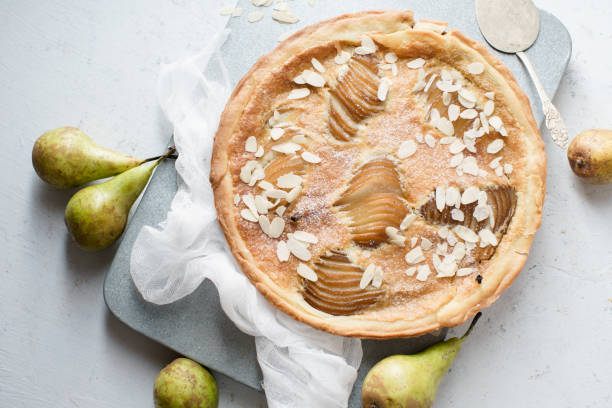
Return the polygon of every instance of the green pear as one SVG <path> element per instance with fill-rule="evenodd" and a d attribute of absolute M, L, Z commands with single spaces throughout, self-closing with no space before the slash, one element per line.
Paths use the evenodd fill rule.
<path fill-rule="evenodd" d="M 69 232 L 78 245 L 84 249 L 93 251 L 105 248 L 114 243 L 124 231 L 130 209 L 143 190 L 152 174 L 153 170 L 167 155 L 154 162 L 144 164 L 126 171 L 105 182 L 83 188 L 70 199 L 65 210 L 65 222 Z"/>
<path fill-rule="evenodd" d="M 102 147 L 96 144 L 81 130 L 73 127 L 61 127 L 47 132 L 38 138 L 34 145 L 32 152 L 32 160 L 34 168 L 41 179 L 58 188 L 65 189 L 79 186 L 94 180 L 110 177 L 142 164 L 144 160 L 121 154 Z"/>
<path fill-rule="evenodd" d="M 364 408 L 427 408 L 432 406 L 441 380 L 449 369 L 464 341 L 481 315 L 480 311 L 474 318 L 469 328 L 462 338 L 452 338 L 432 346 L 417 354 L 411 355 L 396 355 L 385 358 L 375 365 L 367 374 L 362 385 L 362 403 Z"/>
<path fill-rule="evenodd" d="M 178 358 L 161 370 L 156 379 L 154 385 L 154 398 L 155 408 L 216 408 L 218 405 L 218 390 L 216 382 L 213 376 L 203 367 L 194 361 L 184 358 Z"/>

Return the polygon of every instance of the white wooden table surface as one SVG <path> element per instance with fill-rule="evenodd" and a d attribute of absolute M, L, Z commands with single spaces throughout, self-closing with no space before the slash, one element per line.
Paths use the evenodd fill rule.
<path fill-rule="evenodd" d="M 0 4 L 0 278 L 0 407 L 152 407 L 152 383 L 159 369 L 175 357 L 174 353 L 123 326 L 107 311 L 102 296 L 102 280 L 114 253 L 112 249 L 93 254 L 80 251 L 68 238 L 63 223 L 63 209 L 71 194 L 44 185 L 32 170 L 30 156 L 33 141 L 45 130 L 64 125 L 79 126 L 101 145 L 145 158 L 160 153 L 171 132 L 156 103 L 155 86 L 160 63 L 196 52 L 220 25 L 216 14 L 222 3 L 214 0 L 143 0 L 119 1 L 67 0 L 3 0 Z M 543 223 L 526 268 L 511 288 L 489 310 L 441 386 L 436 407 L 540 407 L 612 407 L 612 186 L 594 187 L 581 184 L 570 173 L 563 153 L 547 141 L 549 160 L 548 192 Z M 561 18 L 573 37 L 574 52 L 556 100 L 572 135 L 589 127 L 612 127 L 611 79 L 612 65 L 612 11 L 602 0 L 572 1 L 536 0 L 536 4 Z M 221 407 L 266 406 L 262 395 L 220 376 Z M 315 0 L 321 8 L 326 2 Z"/>

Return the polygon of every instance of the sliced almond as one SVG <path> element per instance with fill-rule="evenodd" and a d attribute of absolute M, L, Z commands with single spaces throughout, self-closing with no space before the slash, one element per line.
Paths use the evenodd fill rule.
<path fill-rule="evenodd" d="M 308 266 L 305 264 L 300 262 L 297 268 L 297 273 L 304 278 L 311 281 L 317 281 L 318 277 L 314 270 L 313 270 Z"/>
<path fill-rule="evenodd" d="M 359 285 L 360 289 L 365 289 L 371 282 L 376 272 L 376 266 L 373 264 L 369 264 L 366 268 L 362 275 Z"/>
<path fill-rule="evenodd" d="M 303 242 L 311 244 L 315 244 L 318 243 L 318 238 L 314 235 L 304 231 L 298 230 L 293 233 L 293 237 L 297 240 Z"/>
<path fill-rule="evenodd" d="M 430 240 L 424 237 L 421 238 L 421 243 L 420 245 L 423 250 L 428 250 L 432 248 L 433 244 Z"/>
<path fill-rule="evenodd" d="M 510 175 L 513 171 L 513 166 L 510 164 L 504 164 L 503 169 L 505 174 Z"/>
<path fill-rule="evenodd" d="M 380 288 L 382 284 L 383 276 L 383 271 L 381 267 L 377 265 L 372 281 L 372 286 L 376 288 Z"/>
<path fill-rule="evenodd" d="M 285 221 L 280 217 L 275 217 L 270 224 L 270 229 L 269 234 L 272 238 L 276 238 L 280 237 L 280 236 L 284 230 L 285 225 Z"/>
<path fill-rule="evenodd" d="M 252 23 L 260 21 L 264 17 L 264 13 L 263 13 L 260 11 L 252 11 L 254 12 L 250 12 L 247 17 L 248 22 Z"/>
<path fill-rule="evenodd" d="M 290 11 L 286 10 L 288 11 L 274 11 L 272 14 L 272 18 L 277 21 L 281 23 L 292 24 L 296 23 L 300 20 L 299 19 L 295 14 Z"/>
<path fill-rule="evenodd" d="M 453 122 L 457 120 L 460 114 L 460 108 L 458 105 L 454 104 L 450 104 L 448 108 L 448 116 L 450 121 Z"/>
<path fill-rule="evenodd" d="M 415 69 L 421 68 L 425 64 L 425 60 L 422 58 L 417 58 L 412 60 L 406 64 L 408 68 Z"/>
<path fill-rule="evenodd" d="M 273 146 L 272 145 L 271 150 L 281 153 L 286 154 L 293 154 L 301 149 L 301 147 L 299 144 L 291 142 L 284 142 L 286 143 L 281 143 Z"/>
<path fill-rule="evenodd" d="M 310 89 L 306 88 L 297 88 L 292 90 L 289 94 L 287 98 L 290 100 L 292 100 L 304 98 L 310 95 Z"/>
<path fill-rule="evenodd" d="M 484 66 L 482 63 L 478 62 L 474 62 L 469 64 L 468 63 L 467 70 L 470 74 L 481 74 L 483 71 L 484 73 Z"/>
<path fill-rule="evenodd" d="M 295 187 L 287 194 L 286 201 L 289 203 L 293 202 L 299 195 L 300 194 L 302 190 L 302 186 L 300 185 Z"/>
<path fill-rule="evenodd" d="M 422 249 L 419 245 L 408 252 L 405 256 L 405 261 L 409 264 L 416 264 L 421 262 L 425 260 L 422 250 Z"/>
<path fill-rule="evenodd" d="M 251 137 L 248 137 L 245 143 L 245 149 L 248 153 L 249 152 L 255 153 L 257 150 L 257 141 L 255 137 L 253 136 L 249 136 Z"/>
<path fill-rule="evenodd" d="M 325 68 L 324 67 L 317 59 L 313 57 L 311 60 L 311 64 L 313 65 L 314 69 L 321 73 L 325 72 Z"/>
<path fill-rule="evenodd" d="M 310 163 L 316 164 L 321 162 L 321 158 L 317 155 L 313 153 L 306 151 L 301 154 L 302 159 L 307 162 Z"/>
<path fill-rule="evenodd" d="M 417 268 L 417 274 L 416 279 L 420 281 L 426 281 L 430 274 L 431 274 L 431 270 L 427 264 L 423 264 L 425 265 L 419 265 Z"/>
<path fill-rule="evenodd" d="M 466 242 L 477 243 L 479 239 L 478 235 L 473 231 L 470 229 L 466 227 L 461 225 L 458 225 L 453 228 L 454 233 L 460 238 Z"/>
<path fill-rule="evenodd" d="M 417 148 L 416 143 L 412 140 L 406 140 L 400 144 L 397 154 L 397 155 L 399 159 L 403 159 L 407 158 L 411 156 L 415 153 Z"/>
<path fill-rule="evenodd" d="M 488 99 L 493 100 L 495 97 L 495 93 L 493 92 L 487 92 L 484 94 Z"/>
<path fill-rule="evenodd" d="M 499 130 L 502 126 L 502 120 L 497 116 L 493 116 L 488 119 L 488 122 L 495 130 L 499 131 Z"/>
<path fill-rule="evenodd" d="M 400 225 L 400 230 L 404 231 L 405 230 L 415 221 L 417 217 L 415 214 L 411 213 L 410 213 L 405 216 Z"/>
<path fill-rule="evenodd" d="M 275 211 L 278 216 L 280 217 L 284 216 L 283 215 L 286 210 L 286 206 L 284 206 L 280 205 L 282 206 L 277 207 Z"/>
<path fill-rule="evenodd" d="M 278 187 L 285 189 L 292 189 L 298 186 L 303 182 L 303 178 L 300 176 L 290 172 L 290 173 L 283 175 L 279 176 L 276 183 Z"/>
<path fill-rule="evenodd" d="M 254 216 L 252 212 L 250 210 L 246 209 L 242 209 L 240 213 L 241 217 L 245 219 L 252 222 L 258 222 L 258 218 Z"/>
<path fill-rule="evenodd" d="M 290 252 L 285 241 L 279 241 L 277 245 L 276 254 L 277 252 L 277 257 L 281 262 L 285 262 L 289 259 L 290 253 Z"/>
<path fill-rule="evenodd" d="M 307 248 L 301 243 L 294 238 L 289 238 L 287 241 L 287 246 L 291 253 L 299 259 L 303 261 L 308 261 L 311 259 L 311 255 Z"/>
<path fill-rule="evenodd" d="M 399 233 L 399 230 L 394 227 L 388 226 L 385 228 L 385 232 L 391 243 L 402 247 L 406 245 L 405 244 L 406 237 Z"/>
<path fill-rule="evenodd" d="M 416 271 L 417 271 L 417 267 L 410 267 L 405 270 L 405 274 L 410 277 L 415 275 Z"/>
<path fill-rule="evenodd" d="M 459 277 L 467 276 L 476 272 L 479 269 L 472 267 L 468 267 L 466 268 L 462 268 L 458 269 L 455 275 Z"/>
<path fill-rule="evenodd" d="M 487 153 L 491 154 L 495 154 L 499 152 L 504 146 L 504 143 L 502 139 L 497 139 L 487 145 Z"/>

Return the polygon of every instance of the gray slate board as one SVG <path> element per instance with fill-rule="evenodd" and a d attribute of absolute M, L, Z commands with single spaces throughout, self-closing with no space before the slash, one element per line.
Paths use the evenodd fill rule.
<path fill-rule="evenodd" d="M 261 389 L 261 375 L 256 358 L 254 340 L 237 329 L 221 310 L 216 289 L 212 283 L 206 281 L 191 295 L 170 305 L 158 306 L 145 302 L 135 289 L 129 274 L 129 260 L 132 244 L 143 225 L 155 225 L 164 220 L 177 187 L 176 175 L 172 162 L 166 161 L 159 166 L 124 234 L 104 284 L 104 296 L 108 307 L 116 317 L 135 330 L 161 343 L 178 352 L 255 389 Z M 391 0 L 372 0 L 323 2 L 316 0 L 318 7 L 310 8 L 305 1 L 291 3 L 291 7 L 302 20 L 296 25 L 283 25 L 269 22 L 270 8 L 262 9 L 266 15 L 265 20 L 254 24 L 247 23 L 245 17 L 231 19 L 229 25 L 232 32 L 222 51 L 232 80 L 236 84 L 257 59 L 276 45 L 276 39 L 281 33 L 308 25 L 335 15 L 369 9 L 412 9 L 416 19 L 424 18 L 448 21 L 450 27 L 459 29 L 472 38 L 485 43 L 478 29 L 472 0 L 405 1 Z M 554 95 L 571 55 L 571 39 L 563 24 L 549 13 L 541 11 L 541 30 L 538 40 L 527 52 L 549 96 Z M 363 342 L 364 357 L 350 402 L 350 407 L 360 407 L 359 392 L 363 378 L 371 366 L 385 356 L 400 353 L 413 353 L 441 340 L 445 332 L 413 339 Z M 516 56 L 494 52 L 513 72 L 519 84 L 530 98 L 537 122 L 542 122 L 542 112 L 536 92 Z M 251 10 L 250 1 L 242 0 L 238 3 L 247 12 Z"/>

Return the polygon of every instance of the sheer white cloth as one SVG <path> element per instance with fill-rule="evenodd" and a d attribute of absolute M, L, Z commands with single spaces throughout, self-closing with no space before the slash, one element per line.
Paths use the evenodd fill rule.
<path fill-rule="evenodd" d="M 207 49 L 196 55 L 162 66 L 158 86 L 159 102 L 167 118 L 174 125 L 174 137 L 179 156 L 175 166 L 179 177 L 179 186 L 166 219 L 157 228 L 143 227 L 136 240 L 131 255 L 131 275 L 138 290 L 147 301 L 157 304 L 171 303 L 193 292 L 204 279 L 210 279 L 218 289 L 223 310 L 239 329 L 255 337 L 258 360 L 264 376 L 263 385 L 270 408 L 321 407 L 346 407 L 362 356 L 361 341 L 327 334 L 295 321 L 270 305 L 240 271 L 227 247 L 224 236 L 217 222 L 211 186 L 208 181 L 213 139 L 222 110 L 231 92 L 231 86 L 218 50 L 228 35 L 227 31 L 218 35 Z M 221 78 L 208 78 L 204 70 L 209 63 L 217 63 L 222 73 Z"/>

